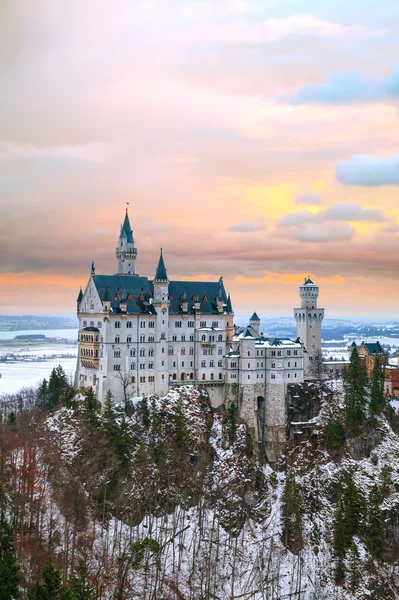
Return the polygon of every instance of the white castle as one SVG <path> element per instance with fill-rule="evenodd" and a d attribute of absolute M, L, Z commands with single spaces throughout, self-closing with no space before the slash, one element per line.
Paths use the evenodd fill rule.
<path fill-rule="evenodd" d="M 156 394 L 163 397 L 171 387 L 190 384 L 206 389 L 213 407 L 227 406 L 232 402 L 236 403 L 239 417 L 245 420 L 253 430 L 256 442 L 263 443 L 271 457 L 275 448 L 286 441 L 287 409 L 287 389 L 290 384 L 300 384 L 310 375 L 312 362 L 321 351 L 321 325 L 325 310 L 317 308 L 318 287 L 308 277 L 300 288 L 301 308 L 293 309 L 297 325 L 297 340 L 265 337 L 260 331 L 260 319 L 254 311 L 247 327 L 235 328 L 231 298 L 226 293 L 222 277 L 217 282 L 170 281 L 161 250 L 154 279 L 140 276 L 134 271 L 137 253 L 127 210 L 116 250 L 118 273 L 114 275 L 97 275 L 93 264 L 85 292 L 80 291 L 77 301 L 77 314 L 79 321 L 79 346 L 75 384 L 79 387 L 93 387 L 99 400 L 103 402 L 108 391 L 116 398 Z"/>

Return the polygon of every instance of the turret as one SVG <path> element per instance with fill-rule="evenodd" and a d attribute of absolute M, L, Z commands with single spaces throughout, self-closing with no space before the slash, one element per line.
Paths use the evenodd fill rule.
<path fill-rule="evenodd" d="M 301 300 L 301 308 L 294 308 L 294 315 L 296 322 L 296 333 L 303 345 L 306 352 L 304 354 L 304 372 L 305 376 L 311 376 L 317 369 L 317 363 L 321 358 L 321 332 L 322 322 L 324 318 L 324 309 L 318 308 L 317 303 L 319 292 L 319 287 L 311 280 L 310 276 L 305 278 L 304 282 L 299 289 L 299 293 Z"/>
<path fill-rule="evenodd" d="M 80 303 L 83 298 L 82 286 L 81 288 L 80 286 L 80 290 L 77 299 L 77 313 L 79 313 Z"/>
<path fill-rule="evenodd" d="M 260 319 L 256 313 L 255 310 L 249 321 L 249 325 L 255 330 L 258 335 L 260 335 Z"/>
<path fill-rule="evenodd" d="M 156 270 L 155 277 L 153 282 L 154 286 L 154 303 L 167 303 L 169 296 L 168 289 L 169 291 L 169 282 L 163 256 L 162 247 L 160 253 L 158 264 Z"/>
<path fill-rule="evenodd" d="M 133 232 L 131 228 L 127 208 L 123 226 L 122 224 L 117 248 L 116 249 L 116 255 L 118 267 L 118 275 L 135 275 L 135 262 L 137 255 L 137 250 L 134 245 Z"/>
<path fill-rule="evenodd" d="M 225 312 L 227 313 L 226 326 L 226 345 L 228 349 L 232 344 L 235 331 L 234 325 L 233 320 L 234 322 L 234 312 L 232 308 L 230 293 L 228 295 Z"/>

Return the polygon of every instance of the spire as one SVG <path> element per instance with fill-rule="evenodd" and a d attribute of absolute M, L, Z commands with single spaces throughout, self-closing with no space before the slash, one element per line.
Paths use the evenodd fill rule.
<path fill-rule="evenodd" d="M 260 322 L 260 319 L 255 311 L 254 312 L 252 316 L 251 315 L 250 321 L 256 321 Z"/>
<path fill-rule="evenodd" d="M 95 275 L 95 266 L 94 261 L 92 261 L 91 266 L 91 275 Z"/>
<path fill-rule="evenodd" d="M 83 297 L 82 288 L 81 286 L 80 289 L 77 299 L 77 302 L 80 303 Z"/>
<path fill-rule="evenodd" d="M 167 273 L 163 257 L 162 248 L 160 250 L 160 255 L 158 265 L 157 267 L 154 281 L 168 281 Z"/>
<path fill-rule="evenodd" d="M 133 233 L 130 224 L 128 213 L 128 209 L 126 207 L 126 212 L 124 222 L 122 226 L 122 230 L 126 235 L 128 243 L 134 244 Z M 122 236 L 122 231 L 121 233 L 121 238 Z"/>
<path fill-rule="evenodd" d="M 233 311 L 231 301 L 230 294 L 229 292 L 226 307 L 226 312 L 228 313 L 232 313 Z"/>

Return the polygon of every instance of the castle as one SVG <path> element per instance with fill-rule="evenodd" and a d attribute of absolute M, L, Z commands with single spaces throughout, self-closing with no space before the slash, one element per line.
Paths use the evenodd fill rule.
<path fill-rule="evenodd" d="M 234 315 L 231 298 L 226 293 L 222 277 L 217 282 L 169 281 L 162 249 L 153 280 L 135 273 L 137 253 L 127 209 L 116 250 L 118 272 L 114 275 L 97 275 L 93 264 L 85 291 L 80 290 L 77 300 L 77 314 L 79 321 L 79 346 L 75 384 L 79 387 L 92 386 L 101 402 L 109 390 L 115 398 L 156 394 L 162 396 L 172 387 L 191 384 L 206 390 L 214 408 L 235 402 L 240 417 L 250 425 L 257 443 L 264 443 L 270 458 L 286 440 L 287 402 L 287 388 L 292 384 L 300 384 L 311 375 L 312 365 L 321 351 L 321 325 L 325 310 L 317 308 L 318 286 L 308 277 L 300 288 L 301 307 L 293 310 L 297 325 L 297 340 L 265 337 L 260 331 L 260 320 L 255 311 L 245 328 L 234 327 Z"/>

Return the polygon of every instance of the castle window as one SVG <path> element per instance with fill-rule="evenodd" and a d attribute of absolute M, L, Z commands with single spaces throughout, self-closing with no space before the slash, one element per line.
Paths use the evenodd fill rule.
<path fill-rule="evenodd" d="M 218 328 L 219 324 L 218 321 L 213 321 L 212 323 L 212 327 L 214 328 Z"/>
<path fill-rule="evenodd" d="M 149 376 L 148 379 L 148 381 L 152 383 L 153 382 L 155 381 L 155 377 L 153 376 Z"/>
<path fill-rule="evenodd" d="M 140 328 L 145 328 L 146 326 L 146 322 L 144 321 L 140 321 Z"/>
<path fill-rule="evenodd" d="M 154 367 L 154 363 L 150 362 L 148 366 L 149 369 L 153 369 Z"/>
<path fill-rule="evenodd" d="M 83 321 L 83 327 L 87 327 L 87 321 Z"/>
<path fill-rule="evenodd" d="M 202 376 L 202 380 L 205 380 L 205 373 L 203 373 Z"/>
<path fill-rule="evenodd" d="M 102 327 L 102 322 L 100 321 L 97 322 L 97 327 L 100 328 Z"/>
<path fill-rule="evenodd" d="M 202 328 L 206 328 L 206 321 L 200 321 L 200 327 Z"/>
<path fill-rule="evenodd" d="M 177 336 L 175 335 L 172 336 L 172 341 L 175 342 L 177 341 Z"/>
<path fill-rule="evenodd" d="M 276 356 L 276 351 L 274 350 L 271 351 L 271 356 Z"/>
<path fill-rule="evenodd" d="M 248 375 L 248 380 L 250 380 L 250 375 Z"/>
<path fill-rule="evenodd" d="M 155 336 L 149 336 L 148 341 L 150 343 L 154 343 L 155 341 Z"/>
<path fill-rule="evenodd" d="M 288 367 L 289 369 L 291 365 L 289 361 L 288 363 Z"/>
<path fill-rule="evenodd" d="M 185 352 L 185 348 L 182 348 L 181 350 L 181 354 L 184 355 L 185 355 L 186 351 Z"/>
<path fill-rule="evenodd" d="M 203 360 L 201 363 L 201 367 L 204 368 L 206 367 L 206 361 Z"/>
<path fill-rule="evenodd" d="M 154 356 L 154 349 L 152 348 L 150 348 L 148 354 L 148 356 Z"/>
<path fill-rule="evenodd" d="M 250 363 L 248 363 L 248 369 L 252 368 L 251 367 Z"/>
<path fill-rule="evenodd" d="M 131 378 L 131 382 L 134 383 L 136 382 L 136 380 L 135 376 L 132 376 Z"/>
<path fill-rule="evenodd" d="M 271 368 L 275 368 L 276 367 L 276 363 L 274 362 L 271 363 Z"/>
<path fill-rule="evenodd" d="M 297 356 L 298 355 L 298 351 L 296 350 L 294 350 L 294 355 Z"/>
<path fill-rule="evenodd" d="M 184 361 L 182 361 L 181 366 L 184 367 Z"/>
<path fill-rule="evenodd" d="M 182 326 L 182 322 L 180 321 L 176 321 L 175 323 L 175 327 L 177 328 L 181 328 Z"/>
<path fill-rule="evenodd" d="M 294 377 L 297 378 L 297 374 L 295 373 Z"/>
<path fill-rule="evenodd" d="M 121 322 L 119 321 L 115 321 L 115 328 L 120 328 L 121 326 Z"/>
<path fill-rule="evenodd" d="M 116 371 L 120 371 L 121 366 L 119 365 L 121 364 L 116 364 L 113 366 L 113 370 Z"/>
<path fill-rule="evenodd" d="M 131 336 L 127 336 L 127 342 L 128 344 L 131 343 L 132 339 Z"/>
<path fill-rule="evenodd" d="M 143 383 L 147 382 L 146 381 L 146 377 L 145 376 L 141 376 L 140 378 L 140 382 Z"/>
<path fill-rule="evenodd" d="M 271 374 L 271 379 L 275 379 L 276 378 L 275 374 Z"/>
<path fill-rule="evenodd" d="M 175 372 L 172 377 L 173 380 L 177 380 L 175 379 L 177 378 Z"/>
<path fill-rule="evenodd" d="M 189 326 L 187 327 L 194 328 L 194 321 L 188 321 L 187 325 Z"/>
<path fill-rule="evenodd" d="M 201 341 L 206 341 L 206 336 L 204 335 L 201 336 Z"/>
<path fill-rule="evenodd" d="M 141 335 L 140 337 L 140 341 L 141 343 L 145 343 L 145 335 Z"/>
<path fill-rule="evenodd" d="M 120 350 L 115 350 L 114 353 L 114 358 L 120 358 L 121 354 Z"/>
<path fill-rule="evenodd" d="M 132 370 L 135 370 L 135 364 L 133 361 L 130 366 L 131 371 Z"/>
<path fill-rule="evenodd" d="M 140 350 L 140 356 L 143 357 L 146 355 L 145 349 L 143 348 L 141 349 Z"/>
<path fill-rule="evenodd" d="M 287 377 L 288 378 L 290 378 L 290 374 L 288 372 Z"/>
<path fill-rule="evenodd" d="M 121 337 L 117 336 L 115 338 L 115 343 L 120 343 L 120 338 Z"/>
<path fill-rule="evenodd" d="M 176 362 L 173 362 L 173 368 L 177 367 L 176 366 Z"/>
<path fill-rule="evenodd" d="M 223 378 L 223 374 L 221 373 L 219 373 L 219 379 L 222 380 Z"/>
<path fill-rule="evenodd" d="M 132 328 L 132 321 L 127 321 L 126 323 L 126 327 L 128 328 Z"/>
<path fill-rule="evenodd" d="M 145 368 L 145 363 L 140 363 L 139 368 L 141 369 L 139 370 L 144 370 Z"/>
<path fill-rule="evenodd" d="M 223 341 L 223 337 L 222 334 L 219 334 L 218 337 L 218 341 L 221 342 Z"/>
<path fill-rule="evenodd" d="M 161 333 L 160 339 L 163 340 L 167 339 L 166 338 L 166 337 L 165 333 Z"/>
<path fill-rule="evenodd" d="M 296 363 L 295 361 L 294 366 L 297 367 L 297 362 Z"/>
<path fill-rule="evenodd" d="M 149 321 L 148 326 L 150 328 L 155 328 L 155 321 Z"/>
<path fill-rule="evenodd" d="M 212 369 L 214 366 L 214 361 L 212 360 L 211 359 L 209 367 L 210 366 Z"/>
<path fill-rule="evenodd" d="M 194 354 L 194 348 L 191 347 L 189 350 L 189 354 L 192 355 Z"/>
<path fill-rule="evenodd" d="M 214 381 L 214 373 L 211 373 L 210 377 L 212 381 L 213 379 Z"/>
<path fill-rule="evenodd" d="M 136 351 L 133 347 L 133 349 L 131 349 L 130 354 L 131 357 L 135 357 L 136 355 Z"/>
<path fill-rule="evenodd" d="M 223 365 L 222 361 L 220 359 L 218 362 L 218 367 L 222 367 Z"/>
<path fill-rule="evenodd" d="M 280 351 L 278 351 L 277 354 L 277 356 L 282 356 L 282 352 Z"/>
<path fill-rule="evenodd" d="M 218 354 L 221 355 L 223 355 L 223 348 L 219 348 L 218 350 Z"/>
<path fill-rule="evenodd" d="M 190 373 L 190 377 L 188 377 L 192 380 L 194 378 L 193 373 Z"/>
<path fill-rule="evenodd" d="M 208 301 L 208 298 L 205 294 L 203 297 L 203 301 L 206 302 Z"/>
<path fill-rule="evenodd" d="M 287 350 L 287 356 L 291 356 L 291 351 L 289 350 Z"/>
<path fill-rule="evenodd" d="M 181 341 L 184 342 L 185 340 L 185 335 L 182 335 L 181 337 Z"/>
<path fill-rule="evenodd" d="M 173 348 L 168 348 L 168 355 L 173 355 L 174 353 L 174 352 Z"/>

